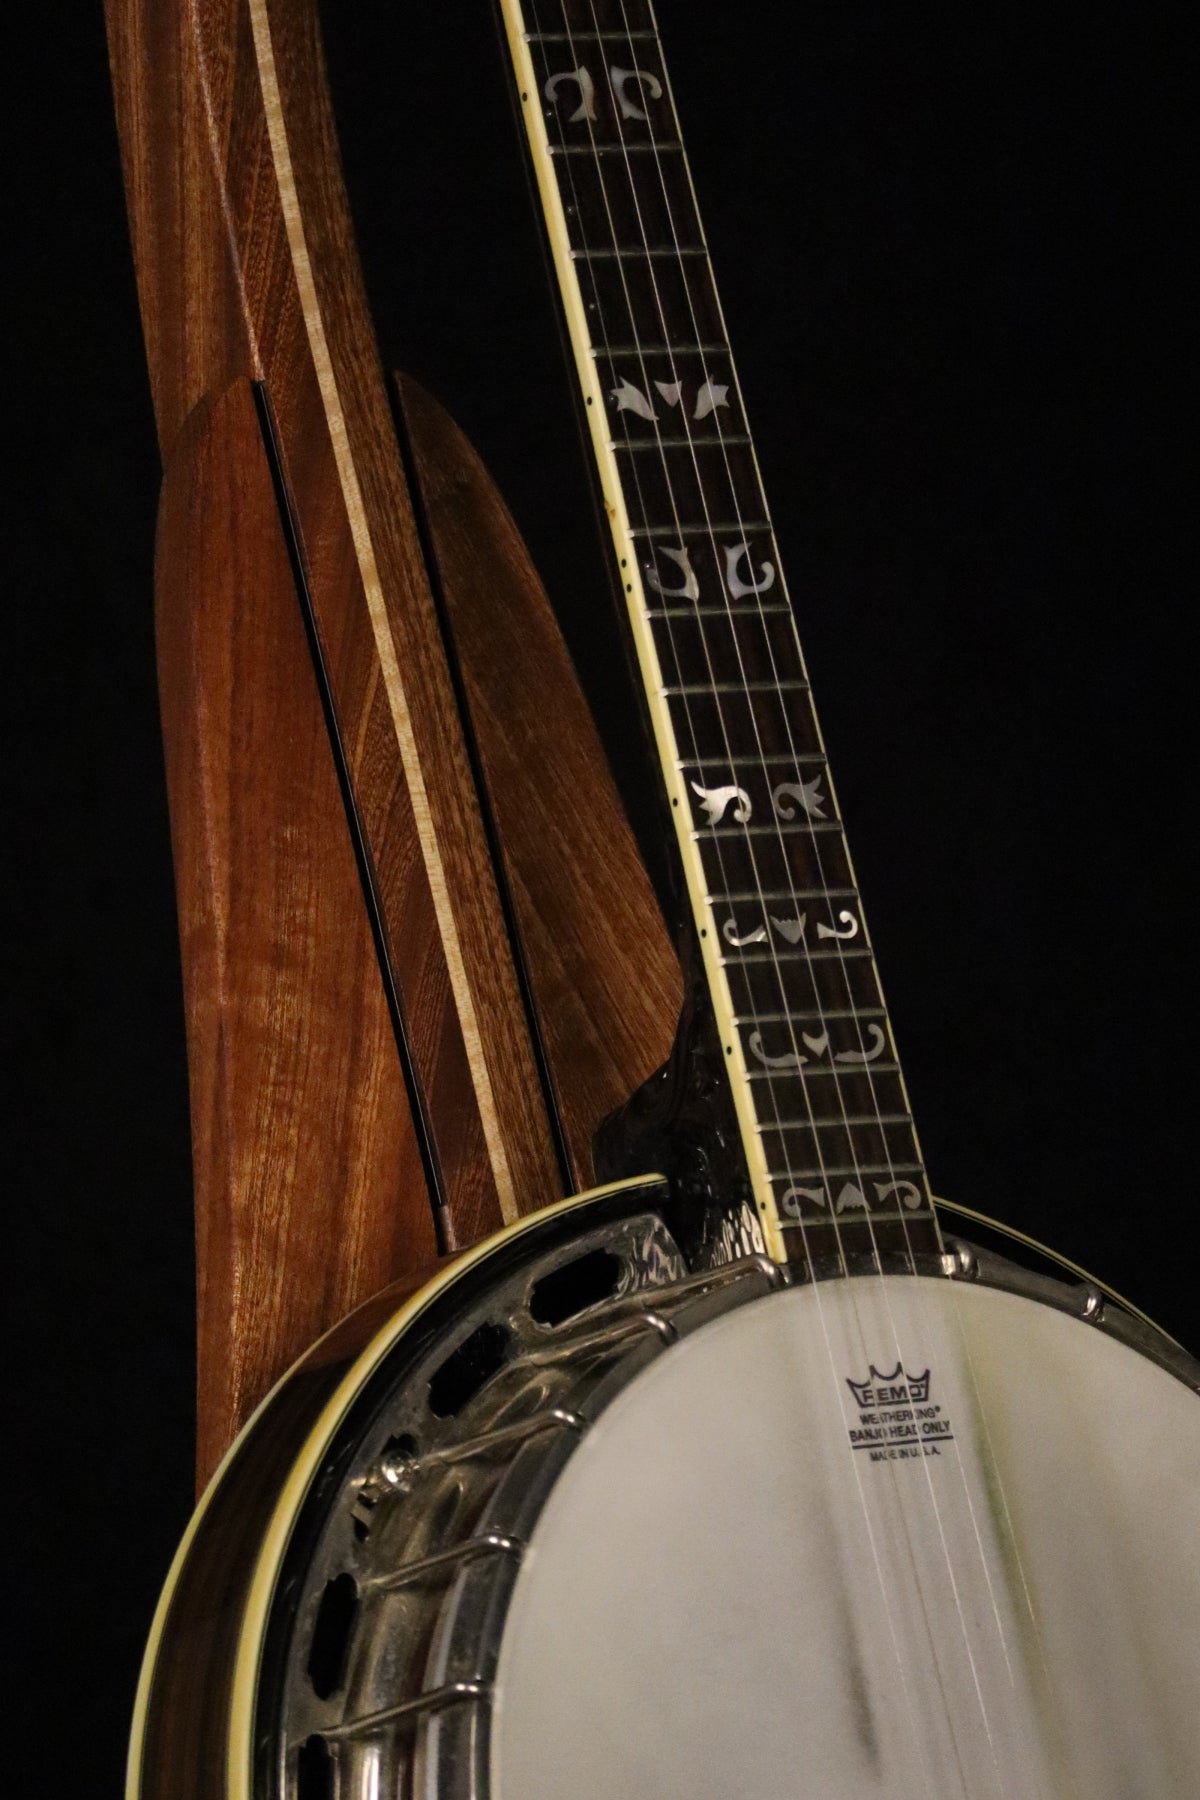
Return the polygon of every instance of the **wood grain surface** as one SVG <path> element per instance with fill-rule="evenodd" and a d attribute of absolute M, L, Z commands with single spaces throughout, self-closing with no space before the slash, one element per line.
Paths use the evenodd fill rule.
<path fill-rule="evenodd" d="M 359 278 L 326 99 L 313 8 L 218 0 L 199 5 L 113 0 L 107 13 L 116 105 L 152 390 L 164 462 L 189 486 L 187 423 L 194 409 L 241 378 L 261 383 L 276 425 L 277 453 L 377 899 L 381 933 L 404 1015 L 405 1046 L 429 1124 L 437 1233 L 444 1251 L 473 1241 L 519 1211 L 554 1199 L 564 1190 L 455 701 Z M 406 1252 L 387 1270 L 340 1228 L 328 1230 L 325 1307 L 309 1298 L 294 1316 L 283 1296 L 313 1273 L 283 1256 L 259 1268 L 257 1189 L 228 1187 L 229 1159 L 219 1181 L 211 1163 L 196 1162 L 197 1241 L 201 1253 L 201 1469 L 265 1384 L 334 1316 L 374 1284 L 404 1270 Z M 338 1188 L 343 1163 L 313 1154 L 340 1134 L 318 1131 L 292 1187 L 280 1177 L 271 1200 L 281 1217 Z M 399 1144 L 382 1133 L 362 1189 L 376 1194 L 419 1165 L 416 1123 L 410 1112 Z M 395 1048 L 381 1033 L 367 1039 L 355 1074 L 364 1092 L 383 1091 Z M 245 1321 L 239 1296 L 252 1292 L 276 1309 L 247 1365 L 235 1340 Z M 343 1105 L 314 1070 L 299 1110 Z M 228 1218 L 239 1218 L 228 1258 L 206 1261 Z M 160 543 L 159 584 L 168 584 L 173 531 Z M 216 1380 L 221 1400 L 209 1418 L 208 1381 Z M 260 1116 L 254 1127 L 269 1143 L 273 1123 Z M 285 738 L 271 754 L 293 755 Z"/>
<path fill-rule="evenodd" d="M 313 7 L 305 3 L 266 7 L 262 0 L 212 0 L 202 5 L 111 0 L 109 34 L 135 258 L 159 435 L 166 459 L 195 404 L 245 375 L 264 384 L 277 430 L 278 452 L 378 898 L 383 937 L 406 1012 L 407 1044 L 436 1139 L 441 1239 L 445 1248 L 472 1241 L 524 1207 L 554 1198 L 564 1184 L 553 1146 L 458 715 L 362 289 L 336 153 Z"/>
<path fill-rule="evenodd" d="M 514 521 L 469 441 L 439 403 L 408 377 L 396 377 L 419 489 L 513 909 L 520 948 L 559 1120 L 566 1138 L 574 1186 L 585 1187 L 593 1181 L 592 1141 L 599 1123 L 667 1059 L 682 1002 L 680 966 L 611 777 L 595 727 L 547 598 Z"/>
<path fill-rule="evenodd" d="M 107 0 L 109 44 L 138 286 L 165 478 L 157 557 L 159 659 L 187 999 L 199 1289 L 199 1472 L 202 1480 L 248 1413 L 286 1366 L 345 1311 L 435 1252 L 451 1252 L 588 1179 L 594 1126 L 666 1055 L 679 1001 L 675 961 L 547 602 L 502 501 L 464 440 L 433 404 L 411 393 L 409 424 L 462 671 L 456 688 L 364 297 L 338 161 L 312 0 Z M 504 904 L 459 702 L 466 693 L 476 717 L 472 735 L 503 849 Z M 358 831 L 358 868 L 333 750 L 339 753 Z"/>
<path fill-rule="evenodd" d="M 203 1481 L 254 1404 L 302 1350 L 362 1298 L 437 1251 L 425 1175 L 252 391 L 244 379 L 194 409 L 171 457 L 160 507 L 156 612 L 159 675 L 184 971 L 197 1210 L 199 1419 L 198 1470 Z"/>

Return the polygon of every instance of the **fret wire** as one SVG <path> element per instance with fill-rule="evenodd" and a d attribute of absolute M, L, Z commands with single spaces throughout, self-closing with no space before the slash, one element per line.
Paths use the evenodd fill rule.
<path fill-rule="evenodd" d="M 886 1162 L 882 1163 L 863 1163 L 823 1168 L 810 1168 L 781 1171 L 769 1171 L 769 1180 L 793 1182 L 797 1179 L 832 1179 L 858 1175 L 864 1176 L 924 1173 L 923 1165 L 919 1163 Z"/>
<path fill-rule="evenodd" d="M 623 44 L 628 41 L 644 42 L 649 41 L 659 43 L 658 32 L 648 29 L 616 31 L 602 31 L 544 32 L 540 33 L 524 32 L 520 35 L 526 43 L 558 43 L 569 44 L 573 42 L 615 42 Z"/>
<path fill-rule="evenodd" d="M 824 1216 L 820 1213 L 808 1214 L 803 1220 L 785 1214 L 780 1221 L 783 1230 L 809 1234 L 822 1228 L 836 1232 L 840 1225 L 861 1224 L 927 1223 L 935 1215 L 929 1202 L 922 1196 L 919 1206 L 905 1210 L 895 1210 L 890 1203 L 885 1209 L 875 1203 L 845 1209 L 835 1217 Z M 771 1177 L 772 1183 L 787 1181 L 789 1177 L 776 1175 Z M 778 1213 L 779 1199 L 772 1196 Z"/>
<path fill-rule="evenodd" d="M 751 439 L 744 434 L 734 435 L 708 434 L 691 437 L 655 437 L 635 440 L 615 439 L 609 441 L 609 448 L 615 451 L 630 451 L 707 448 L 725 446 L 744 446 L 750 444 Z"/>
<path fill-rule="evenodd" d="M 609 360 L 676 354 L 729 354 L 728 346 L 723 343 L 663 343 L 651 343 L 641 347 L 630 345 L 619 345 L 602 349 L 591 345 L 589 352 L 593 359 L 602 358 Z"/>
<path fill-rule="evenodd" d="M 610 249 L 572 249 L 569 254 L 572 260 L 581 261 L 646 258 L 683 257 L 708 257 L 707 246 L 652 246 L 644 245 L 636 247 L 614 247 Z"/>
<path fill-rule="evenodd" d="M 806 1021 L 824 1022 L 834 1020 L 867 1020 L 886 1017 L 886 1010 L 880 1006 L 837 1008 L 794 1009 L 783 1012 L 757 1012 L 746 1014 L 732 1014 L 732 1021 L 735 1026 L 754 1026 L 771 1023 L 790 1023 Z"/>
<path fill-rule="evenodd" d="M 813 834 L 826 834 L 844 831 L 840 820 L 822 821 L 775 825 L 724 827 L 696 827 L 690 834 L 694 841 L 740 841 L 745 838 L 767 836 L 798 836 L 802 833 Z"/>
<path fill-rule="evenodd" d="M 702 898 L 711 906 L 744 902 L 834 899 L 843 898 L 858 899 L 857 890 L 849 887 L 740 891 L 727 894 L 708 894 Z"/>
<path fill-rule="evenodd" d="M 825 765 L 827 760 L 823 752 L 803 752 L 792 755 L 785 753 L 766 753 L 757 760 L 764 766 L 772 766 Z M 690 759 L 676 759 L 674 766 L 679 769 L 700 768 L 722 764 L 719 757 L 702 757 Z M 853 889 L 835 890 L 811 890 L 814 898 L 826 892 L 840 892 L 853 893 Z M 735 896 L 739 898 L 755 898 L 754 893 Z"/>
<path fill-rule="evenodd" d="M 794 691 L 807 693 L 810 689 L 810 683 L 797 678 L 781 682 L 758 681 L 740 682 L 695 683 L 660 687 L 658 691 L 663 698 L 695 694 L 701 694 Z"/>
<path fill-rule="evenodd" d="M 626 145 L 619 143 L 598 143 L 593 146 L 573 145 L 551 146 L 549 154 L 553 157 L 627 154 L 632 151 L 642 153 L 646 152 L 683 154 L 683 145 L 676 142 L 663 142 L 642 141 Z"/>
<path fill-rule="evenodd" d="M 829 1065 L 805 1065 L 803 1069 L 789 1068 L 774 1070 L 748 1070 L 745 1077 L 749 1081 L 758 1081 L 802 1077 L 804 1082 L 819 1076 L 823 1077 L 832 1075 L 840 1077 L 864 1074 L 899 1073 L 899 1062 L 876 1061 L 869 1064 Z"/>
<path fill-rule="evenodd" d="M 716 616 L 732 619 L 743 617 L 754 618 L 790 614 L 790 606 L 785 603 L 756 609 L 747 607 L 735 612 L 728 606 L 704 606 L 698 604 L 672 608 L 643 609 L 642 618 L 652 622 L 659 619 L 705 617 Z M 779 755 L 761 757 L 762 762 L 795 760 Z M 676 760 L 675 767 L 689 766 Z M 816 760 L 825 761 L 824 756 L 818 756 Z"/>
<path fill-rule="evenodd" d="M 718 959 L 721 966 L 730 968 L 800 961 L 807 963 L 833 961 L 863 960 L 872 956 L 872 950 L 866 947 L 840 948 L 831 947 L 775 951 L 769 955 L 765 954 L 723 955 Z"/>
<path fill-rule="evenodd" d="M 843 1116 L 827 1119 L 780 1119 L 756 1125 L 756 1131 L 761 1134 L 776 1130 L 784 1131 L 799 1130 L 828 1130 L 879 1125 L 897 1125 L 912 1124 L 911 1115 L 907 1113 L 883 1114 L 885 1113 Z"/>
<path fill-rule="evenodd" d="M 770 958 L 755 947 L 747 946 L 744 950 L 734 946 L 729 954 L 723 954 L 719 960 L 731 969 L 736 969 L 777 960 L 781 962 L 800 960 L 806 964 L 832 962 L 841 964 L 873 958 L 873 947 L 867 944 L 835 943 L 813 947 L 801 942 L 795 948 L 776 949 Z M 788 1005 L 782 1010 L 789 1019 L 806 1015 Z M 851 1012 L 853 1016 L 860 1016 L 867 1009 L 853 1006 Z M 824 1017 L 833 1016 L 822 1008 L 815 1016 Z M 766 938 L 758 940 L 760 945 L 766 942 Z M 767 1015 L 760 1015 L 755 1016 L 760 1020 Z"/>
<path fill-rule="evenodd" d="M 682 524 L 678 526 L 647 526 L 631 528 L 629 535 L 634 539 L 662 536 L 700 536 L 712 538 L 729 534 L 774 533 L 769 520 L 764 519 L 747 524 L 729 523 L 720 523 L 696 525 Z M 724 613 L 729 608 L 720 608 Z M 749 606 L 746 611 L 754 611 Z"/>

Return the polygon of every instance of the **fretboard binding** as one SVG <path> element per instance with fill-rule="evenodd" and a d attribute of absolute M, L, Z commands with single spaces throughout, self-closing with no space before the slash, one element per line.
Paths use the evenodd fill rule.
<path fill-rule="evenodd" d="M 744 606 L 737 610 L 731 606 L 707 605 L 695 605 L 677 608 L 645 609 L 642 617 L 649 621 L 660 619 L 706 617 L 719 617 L 733 619 L 740 616 L 754 618 L 764 616 L 790 614 L 792 608 L 786 603 L 756 607 Z M 782 761 L 793 760 L 783 757 L 776 757 L 769 760 Z M 824 761 L 823 756 L 814 759 Z"/>
<path fill-rule="evenodd" d="M 589 352 L 593 358 L 615 359 L 619 357 L 643 357 L 682 354 L 729 355 L 729 346 L 723 343 L 656 343 L 636 344 L 592 346 Z"/>
<path fill-rule="evenodd" d="M 805 1065 L 802 1070 L 791 1068 L 772 1070 L 748 1070 L 745 1078 L 750 1081 L 760 1081 L 784 1078 L 795 1079 L 799 1074 L 805 1082 L 814 1077 L 832 1075 L 841 1077 L 865 1074 L 899 1073 L 899 1065 L 896 1061 L 888 1062 L 878 1061 L 867 1064 L 857 1063 L 849 1065 Z"/>
<path fill-rule="evenodd" d="M 738 1026 L 756 1026 L 764 1024 L 783 1023 L 787 1024 L 811 1021 L 822 1023 L 832 1020 L 865 1020 L 885 1018 L 887 1013 L 883 1007 L 864 1007 L 860 1008 L 840 1008 L 806 1009 L 788 1012 L 760 1012 L 747 1015 L 733 1015 L 733 1023 Z M 752 1078 L 758 1071 L 747 1071 L 748 1078 Z"/>
<path fill-rule="evenodd" d="M 610 440 L 608 448 L 617 451 L 635 451 L 683 448 L 735 447 L 748 445 L 751 441 L 748 435 L 707 434 L 670 437 L 656 437 L 639 440 Z"/>
<path fill-rule="evenodd" d="M 868 1163 L 775 1171 L 770 1171 L 768 1178 L 772 1181 L 782 1181 L 793 1182 L 798 1179 L 828 1179 L 860 1176 L 924 1174 L 923 1165 L 919 1163 L 884 1163 Z"/>
<path fill-rule="evenodd" d="M 662 687 L 658 691 L 661 697 L 674 697 L 690 695 L 705 695 L 728 693 L 797 691 L 809 691 L 810 684 L 806 681 L 797 679 L 782 681 L 765 681 L 701 683 Z"/>
<path fill-rule="evenodd" d="M 644 245 L 631 247 L 618 247 L 598 249 L 573 249 L 570 253 L 571 259 L 577 261 L 609 260 L 631 258 L 708 257 L 707 246 Z"/>
<path fill-rule="evenodd" d="M 670 141 L 642 140 L 637 142 L 612 141 L 591 143 L 586 145 L 572 145 L 550 146 L 549 152 L 552 157 L 567 156 L 618 155 L 652 152 L 656 154 L 667 153 L 683 154 L 683 145 L 678 140 Z"/>
<path fill-rule="evenodd" d="M 772 1131 L 809 1130 L 827 1130 L 879 1125 L 899 1125 L 912 1124 L 911 1115 L 905 1114 L 881 1114 L 813 1119 L 792 1119 L 772 1120 L 756 1124 L 755 1131 L 760 1134 Z"/>
<path fill-rule="evenodd" d="M 774 952 L 740 954 L 720 957 L 720 966 L 734 968 L 755 964 L 772 965 L 778 963 L 803 962 L 807 964 L 812 962 L 862 960 L 872 957 L 872 951 L 866 947 L 843 949 L 833 947 L 822 949 L 798 949 Z"/>
<path fill-rule="evenodd" d="M 772 528 L 769 520 L 756 520 L 747 522 L 740 521 L 697 524 L 672 524 L 631 528 L 629 535 L 634 539 L 666 536 L 673 538 L 696 536 L 712 537 L 734 535 L 744 538 L 752 533 L 771 532 Z"/>

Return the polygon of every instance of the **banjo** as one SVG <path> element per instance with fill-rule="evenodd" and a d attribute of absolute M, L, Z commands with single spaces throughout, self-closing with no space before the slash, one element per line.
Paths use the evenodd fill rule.
<path fill-rule="evenodd" d="M 689 907 L 689 997 L 672 1062 L 604 1125 L 597 1151 L 604 1185 L 533 1214 L 468 1252 L 415 1292 L 386 1291 L 320 1341 L 259 1407 L 204 1494 L 168 1577 L 143 1666 L 130 1756 L 129 1795 L 334 1800 L 356 1797 L 745 1796 L 1191 1796 L 1200 1778 L 1197 1527 L 1200 1522 L 1200 1366 L 1106 1289 L 944 1235 L 925 1172 L 726 336 L 653 15 L 647 0 L 502 0 L 504 30 Z"/>

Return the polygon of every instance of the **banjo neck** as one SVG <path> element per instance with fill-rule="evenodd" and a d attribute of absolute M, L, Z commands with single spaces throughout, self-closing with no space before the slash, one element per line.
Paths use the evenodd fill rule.
<path fill-rule="evenodd" d="M 616 560 L 757 1211 L 768 1251 L 779 1260 L 910 1258 L 941 1248 L 929 1189 L 736 375 L 652 9 L 647 0 L 503 0 L 504 24 Z"/>

